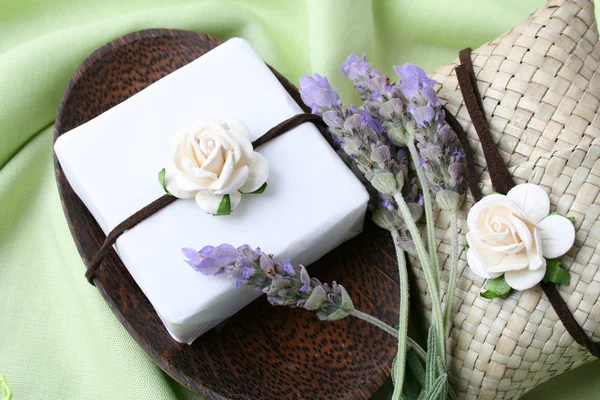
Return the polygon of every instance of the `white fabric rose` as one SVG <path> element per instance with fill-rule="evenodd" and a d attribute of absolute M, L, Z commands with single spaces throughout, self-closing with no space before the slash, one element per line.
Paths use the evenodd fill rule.
<path fill-rule="evenodd" d="M 517 290 L 529 289 L 539 283 L 544 277 L 546 270 L 546 258 L 550 259 L 562 256 L 573 246 L 575 238 L 575 230 L 571 220 L 559 215 L 549 215 L 550 203 L 547 193 L 537 185 L 527 183 L 515 186 L 506 195 L 494 194 L 485 197 L 470 209 L 467 220 L 468 228 L 467 239 L 469 246 L 467 257 L 468 264 L 475 274 L 486 279 L 496 278 L 503 274 L 508 285 Z"/>
<path fill-rule="evenodd" d="M 231 210 L 238 205 L 241 199 L 241 192 L 250 193 L 257 190 L 265 183 L 269 173 L 267 161 L 261 154 L 254 152 L 248 128 L 242 121 L 230 119 L 205 121 L 192 128 L 186 129 L 174 135 L 171 141 L 171 151 L 174 157 L 174 165 L 166 169 L 165 178 L 165 187 L 174 196 L 180 198 L 195 198 L 200 208 L 209 213 L 216 214 L 224 195 L 230 195 Z"/>

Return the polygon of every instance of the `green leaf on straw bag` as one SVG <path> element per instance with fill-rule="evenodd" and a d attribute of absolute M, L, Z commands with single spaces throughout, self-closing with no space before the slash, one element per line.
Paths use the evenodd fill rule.
<path fill-rule="evenodd" d="M 561 267 L 561 262 L 557 259 L 547 259 L 547 267 L 545 275 L 543 279 L 543 283 L 551 282 L 562 285 L 570 285 L 570 273 L 565 269 Z"/>
<path fill-rule="evenodd" d="M 511 288 L 506 282 L 504 275 L 501 275 L 500 277 L 493 279 L 488 279 L 484 287 L 484 291 L 480 293 L 480 296 L 487 299 L 491 299 L 507 295 L 510 292 Z"/>

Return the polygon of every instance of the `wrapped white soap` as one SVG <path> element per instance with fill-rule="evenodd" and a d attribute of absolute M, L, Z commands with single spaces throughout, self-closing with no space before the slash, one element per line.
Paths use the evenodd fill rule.
<path fill-rule="evenodd" d="M 237 246 L 247 244 L 299 264 L 308 265 L 339 245 L 361 232 L 368 199 L 368 195 L 362 184 L 344 164 L 313 124 L 305 123 L 257 148 L 269 165 L 268 187 L 262 195 L 243 195 L 243 199 L 229 216 L 213 216 L 200 209 L 193 198 L 177 200 L 122 235 L 114 245 L 119 257 L 152 304 L 173 338 L 180 342 L 190 343 L 201 334 L 238 311 L 262 293 L 250 287 L 236 288 L 235 281 L 222 276 L 206 276 L 196 271 L 185 262 L 181 249 L 228 243 Z M 247 42 L 241 39 L 232 39 L 162 79 L 96 118 L 62 135 L 55 143 L 55 152 L 70 184 L 106 233 L 137 211 L 165 194 L 157 180 L 157 172 L 174 161 L 169 144 L 175 133 L 206 119 L 237 119 L 246 123 L 253 141 L 272 127 L 302 111 L 269 69 Z"/>

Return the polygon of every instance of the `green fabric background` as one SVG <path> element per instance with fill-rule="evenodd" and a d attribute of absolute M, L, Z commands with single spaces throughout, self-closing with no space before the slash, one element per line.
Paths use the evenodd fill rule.
<path fill-rule="evenodd" d="M 52 160 L 52 125 L 62 93 L 71 75 L 88 54 L 103 44 L 124 34 L 141 29 L 163 27 L 188 29 L 223 37 L 239 36 L 248 39 L 264 59 L 294 82 L 304 73 L 318 72 L 331 77 L 332 82 L 348 100 L 352 95 L 351 86 L 337 72 L 338 66 L 351 51 L 366 51 L 372 63 L 390 73 L 392 64 L 412 62 L 431 70 L 457 57 L 457 50 L 467 46 L 475 47 L 508 29 L 542 4 L 544 0 L 381 0 L 306 0 L 209 1 L 123 0 L 88 1 L 80 0 L 0 0 L 0 377 L 5 377 L 15 400 L 60 399 L 193 399 L 198 398 L 173 381 L 152 363 L 111 313 L 99 294 L 83 278 L 83 267 L 64 219 L 54 180 Z M 600 399 L 600 383 L 594 379 L 600 372 L 600 363 L 596 362 L 551 381 L 526 398 L 583 399 Z"/>

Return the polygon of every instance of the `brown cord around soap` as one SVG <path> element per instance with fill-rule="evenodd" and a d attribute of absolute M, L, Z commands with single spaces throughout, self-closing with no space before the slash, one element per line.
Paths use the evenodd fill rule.
<path fill-rule="evenodd" d="M 121 235 L 161 209 L 174 202 L 177 198 L 170 195 L 166 194 L 141 209 L 129 217 L 118 225 L 109 233 L 101 247 L 89 263 L 85 275 L 89 283 L 94 284 L 93 281 L 96 272 L 116 241 Z"/>
<path fill-rule="evenodd" d="M 114 228 L 109 234 L 100 248 L 88 264 L 85 275 L 89 283 L 94 285 L 94 278 L 104 259 L 110 251 L 117 240 L 121 235 L 152 215 L 178 199 L 179 198 L 166 194 L 144 207 L 129 217 Z M 322 126 L 326 126 L 321 117 L 313 114 L 303 113 L 290 118 L 284 121 L 272 128 L 252 143 L 255 149 L 273 139 L 306 122 L 310 122 Z M 331 138 L 326 135 L 323 136 L 331 143 Z"/>
<path fill-rule="evenodd" d="M 299 114 L 284 121 L 272 128 L 256 140 L 251 143 L 255 149 L 264 144 L 296 127 L 306 122 L 310 122 L 320 126 L 327 127 L 321 117 L 315 114 L 303 113 L 304 114 Z M 330 141 L 329 137 L 325 135 L 325 138 Z"/>
<path fill-rule="evenodd" d="M 471 48 L 460 51 L 459 59 L 461 63 L 456 69 L 458 80 L 465 104 L 481 143 L 493 187 L 497 192 L 505 194 L 515 185 L 511 175 L 499 152 L 491 134 L 486 120 L 482 101 L 477 89 L 476 81 L 471 61 Z M 576 343 L 584 347 L 594 356 L 600 358 L 600 344 L 593 341 L 575 319 L 554 283 L 549 282 L 540 284 L 548 299 L 568 333 L 572 336 Z M 463 141 L 459 132 L 465 133 L 455 119 L 452 123 L 448 118 L 449 113 L 446 113 L 448 123 L 457 133 L 462 144 L 466 155 L 467 168 L 470 172 L 475 170 L 473 159 L 468 157 L 472 150 L 468 141 Z M 481 198 L 481 194 L 476 184 L 474 188 L 470 183 L 469 187 L 476 201 Z M 453 125 L 454 121 L 458 128 Z"/>

